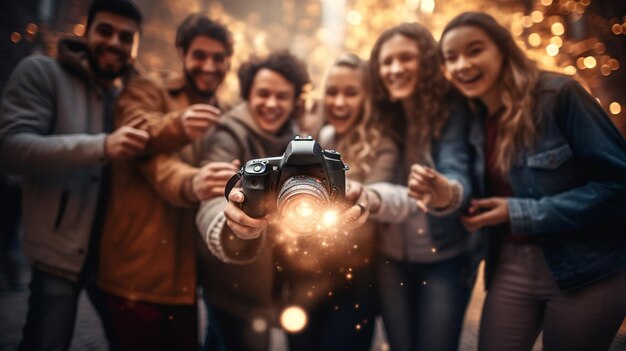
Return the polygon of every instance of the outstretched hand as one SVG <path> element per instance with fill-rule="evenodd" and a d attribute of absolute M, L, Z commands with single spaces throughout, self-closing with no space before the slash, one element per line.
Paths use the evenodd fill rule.
<path fill-rule="evenodd" d="M 428 212 L 428 207 L 437 208 L 445 208 L 452 202 L 453 196 L 452 183 L 444 176 L 432 168 L 424 166 L 415 163 L 411 168 L 411 172 L 408 179 L 409 196 L 415 199 L 418 207 L 424 212 Z"/>

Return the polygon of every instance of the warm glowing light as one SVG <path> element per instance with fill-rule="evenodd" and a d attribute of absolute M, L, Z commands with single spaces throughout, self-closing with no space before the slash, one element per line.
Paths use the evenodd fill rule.
<path fill-rule="evenodd" d="M 346 275 L 346 279 L 351 280 L 353 277 L 351 273 L 347 273 Z"/>
<path fill-rule="evenodd" d="M 360 324 L 356 324 L 355 327 L 356 330 L 361 330 L 361 328 L 362 328 Z"/>
<path fill-rule="evenodd" d="M 282 326 L 285 331 L 293 333 L 301 331 L 305 327 L 307 323 L 307 316 L 304 310 L 297 306 L 290 306 L 284 310 L 281 314 L 280 321 Z"/>
<path fill-rule="evenodd" d="M 17 32 L 12 32 L 14 33 L 11 33 L 10 39 L 13 43 L 17 43 L 21 41 L 22 37 L 22 35 L 21 34 Z"/>
<path fill-rule="evenodd" d="M 608 63 L 610 68 L 613 70 L 618 70 L 620 66 L 619 61 L 615 59 L 610 59 Z"/>
<path fill-rule="evenodd" d="M 574 66 L 570 65 L 564 68 L 564 73 L 569 75 L 573 75 L 576 74 L 577 70 Z"/>
<path fill-rule="evenodd" d="M 551 29 L 552 34 L 555 35 L 559 36 L 564 34 L 565 30 L 565 29 L 563 24 L 559 22 L 554 22 L 556 23 L 552 24 Z"/>
<path fill-rule="evenodd" d="M 85 33 L 85 25 L 81 24 L 77 24 L 73 27 L 73 31 L 74 35 L 79 36 L 83 36 Z"/>
<path fill-rule="evenodd" d="M 528 40 L 529 44 L 535 47 L 539 46 L 541 43 L 541 38 L 539 34 L 537 33 L 532 33 L 528 36 Z"/>
<path fill-rule="evenodd" d="M 553 0 L 541 0 L 541 4 L 544 6 L 550 6 L 552 4 Z"/>
<path fill-rule="evenodd" d="M 252 323 L 252 327 L 255 332 L 262 333 L 266 331 L 268 326 L 267 322 L 264 319 L 260 318 L 255 318 Z"/>
<path fill-rule="evenodd" d="M 38 30 L 38 26 L 34 23 L 29 23 L 26 27 L 26 32 L 31 35 L 34 35 Z"/>
<path fill-rule="evenodd" d="M 405 5 L 407 8 L 408 9 L 412 11 L 416 11 L 419 8 L 421 0 L 405 0 Z"/>
<path fill-rule="evenodd" d="M 609 105 L 609 109 L 610 113 L 614 115 L 618 115 L 621 111 L 621 105 L 617 102 L 613 102 Z"/>
<path fill-rule="evenodd" d="M 302 200 L 296 206 L 295 210 L 297 215 L 301 217 L 307 218 L 311 216 L 312 215 L 314 211 L 311 205 L 308 201 Z"/>
<path fill-rule="evenodd" d="M 363 18 L 360 12 L 355 10 L 352 10 L 347 13 L 346 17 L 346 21 L 351 25 L 356 26 L 360 24 L 361 24 Z"/>
<path fill-rule="evenodd" d="M 542 12 L 537 10 L 531 13 L 531 18 L 534 23 L 539 23 L 543 21 L 544 17 Z"/>
<path fill-rule="evenodd" d="M 584 64 L 586 68 L 591 68 L 589 69 L 596 67 L 597 61 L 596 63 L 596 59 L 592 56 L 587 56 L 589 57 L 584 58 Z"/>
<path fill-rule="evenodd" d="M 530 16 L 525 16 L 523 17 L 522 18 L 522 23 L 523 27 L 528 28 L 530 28 L 533 24 L 533 22 Z"/>
<path fill-rule="evenodd" d="M 433 0 L 422 0 L 420 7 L 422 11 L 426 13 L 431 14 L 434 12 L 435 6 L 435 1 Z"/>
<path fill-rule="evenodd" d="M 612 32 L 616 35 L 618 35 L 622 33 L 622 28 L 620 24 L 614 24 L 611 29 L 612 29 Z"/>
<path fill-rule="evenodd" d="M 584 63 L 584 59 L 583 57 L 579 57 L 576 61 L 576 64 L 579 69 L 584 69 L 586 68 Z"/>
<path fill-rule="evenodd" d="M 560 48 L 563 44 L 563 42 L 562 38 L 558 36 L 555 36 L 550 39 L 550 43 L 554 44 L 555 45 Z"/>
<path fill-rule="evenodd" d="M 600 71 L 603 76 L 608 76 L 610 75 L 612 71 L 610 67 L 607 65 L 603 65 L 600 67 Z"/>
<path fill-rule="evenodd" d="M 554 57 L 554 56 L 558 55 L 559 51 L 559 47 L 556 45 L 552 43 L 546 46 L 546 53 L 550 56 Z"/>
<path fill-rule="evenodd" d="M 323 216 L 323 222 L 325 226 L 329 227 L 333 225 L 337 222 L 338 218 L 338 216 L 337 212 L 333 211 L 326 211 Z"/>

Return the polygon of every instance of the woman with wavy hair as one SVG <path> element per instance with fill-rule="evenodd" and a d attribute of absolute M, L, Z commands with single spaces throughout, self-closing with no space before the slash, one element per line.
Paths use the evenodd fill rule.
<path fill-rule="evenodd" d="M 489 247 L 486 263 L 486 282 L 488 289 L 481 322 L 479 350 L 530 350 L 542 330 L 544 350 L 607 350 L 626 313 L 626 226 L 623 218 L 626 213 L 626 143 L 598 103 L 573 79 L 559 74 L 540 71 L 516 44 L 511 34 L 492 17 L 484 13 L 468 12 L 455 17 L 444 29 L 440 46 L 446 70 L 452 82 L 468 99 L 474 108 L 475 116 L 469 138 L 480 152 L 475 170 L 485 187 L 486 198 L 473 200 L 463 222 L 469 230 L 488 229 Z M 413 183 L 419 190 L 426 185 L 422 178 L 414 178 Z"/>
<path fill-rule="evenodd" d="M 393 140 L 399 149 L 400 160 L 392 183 L 376 183 L 368 186 L 372 218 L 385 224 L 378 235 L 377 282 L 381 299 L 381 310 L 390 346 L 394 350 L 457 350 L 465 311 L 474 281 L 475 264 L 473 243 L 459 220 L 459 211 L 467 202 L 471 193 L 470 170 L 470 152 L 466 136 L 467 109 L 443 75 L 437 44 L 429 31 L 419 23 L 405 23 L 383 31 L 372 49 L 370 63 L 370 74 L 373 84 L 373 105 L 376 118 L 383 127 L 382 132 Z M 407 182 L 411 169 L 420 170 L 435 186 L 435 191 L 422 194 L 418 202 L 408 198 Z"/>

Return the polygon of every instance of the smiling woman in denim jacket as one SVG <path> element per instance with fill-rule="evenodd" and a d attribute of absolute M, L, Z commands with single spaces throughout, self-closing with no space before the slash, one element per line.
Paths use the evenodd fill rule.
<path fill-rule="evenodd" d="M 444 29 L 440 46 L 445 68 L 452 82 L 475 106 L 476 116 L 469 138 L 479 151 L 474 171 L 484 181 L 487 198 L 472 200 L 464 225 L 472 231 L 485 227 L 489 228 L 489 251 L 486 268 L 487 296 L 482 316 L 479 343 L 479 350 L 531 350 L 539 332 L 543 330 L 543 350 L 607 350 L 624 317 L 626 309 L 626 225 L 623 218 L 626 213 L 626 143 L 599 105 L 578 83 L 568 77 L 539 70 L 518 47 L 510 33 L 489 15 L 469 12 L 457 16 Z M 425 178 L 414 172 L 412 182 L 417 191 L 428 187 Z"/>

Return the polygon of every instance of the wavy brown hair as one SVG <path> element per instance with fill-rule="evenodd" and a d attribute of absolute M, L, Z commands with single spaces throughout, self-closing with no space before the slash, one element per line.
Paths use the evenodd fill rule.
<path fill-rule="evenodd" d="M 376 156 L 376 149 L 380 142 L 381 138 L 381 133 L 380 129 L 376 127 L 372 112 L 371 91 L 371 84 L 369 83 L 368 68 L 367 62 L 363 60 L 355 54 L 348 53 L 340 56 L 329 69 L 329 73 L 335 67 L 345 67 L 359 72 L 361 76 L 361 84 L 364 93 L 363 100 L 363 104 L 360 115 L 356 124 L 343 136 L 338 141 L 334 147 L 342 152 L 343 156 L 345 162 L 351 165 L 350 173 L 357 179 L 365 179 L 371 171 L 371 166 L 372 162 Z"/>
<path fill-rule="evenodd" d="M 382 128 L 384 133 L 388 134 L 403 148 L 405 166 L 409 167 L 413 163 L 423 161 L 421 156 L 429 153 L 431 141 L 439 137 L 443 126 L 448 118 L 448 111 L 445 105 L 446 96 L 450 90 L 450 84 L 446 79 L 442 71 L 442 62 L 437 43 L 428 29 L 416 22 L 414 23 L 404 23 L 387 29 L 379 36 L 372 49 L 370 56 L 370 76 L 372 83 L 372 95 L 375 116 Z M 392 102 L 380 75 L 380 55 L 382 47 L 387 41 L 398 34 L 415 42 L 418 49 L 418 55 L 419 75 L 417 84 L 411 98 L 413 108 L 409 111 L 405 111 L 400 102 Z"/>
<path fill-rule="evenodd" d="M 441 37 L 441 43 L 449 31 L 462 26 L 471 26 L 481 29 L 493 41 L 503 57 L 502 71 L 499 81 L 499 86 L 504 112 L 499 119 L 497 135 L 498 145 L 496 153 L 496 165 L 502 174 L 506 175 L 520 151 L 532 145 L 538 131 L 539 117 L 535 117 L 535 91 L 539 78 L 539 70 L 535 62 L 528 58 L 517 44 L 509 31 L 498 23 L 492 16 L 479 12 L 465 12 L 452 19 L 445 28 Z"/>

